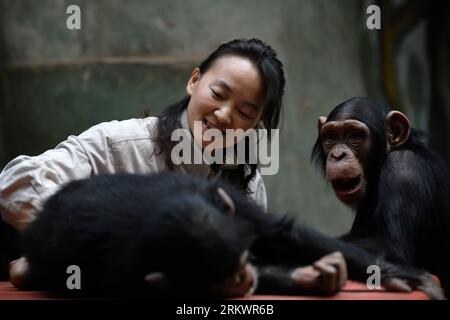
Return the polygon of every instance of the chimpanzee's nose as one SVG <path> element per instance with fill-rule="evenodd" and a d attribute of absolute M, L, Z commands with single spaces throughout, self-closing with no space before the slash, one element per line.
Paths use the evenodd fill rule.
<path fill-rule="evenodd" d="M 331 153 L 331 158 L 336 161 L 339 161 L 343 159 L 347 156 L 347 153 L 345 151 L 341 150 L 333 150 Z"/>

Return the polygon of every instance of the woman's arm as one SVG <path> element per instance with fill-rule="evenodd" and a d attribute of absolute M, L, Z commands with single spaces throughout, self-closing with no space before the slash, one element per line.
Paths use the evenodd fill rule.
<path fill-rule="evenodd" d="M 43 203 L 48 197 L 58 190 L 61 185 L 72 180 L 88 177 L 92 174 L 94 157 L 102 158 L 101 162 L 108 166 L 107 145 L 105 132 L 100 125 L 91 128 L 78 136 L 72 136 L 55 147 L 37 156 L 20 156 L 14 159 L 5 167 L 0 175 L 0 209 L 3 219 L 17 229 L 22 230 L 33 221 L 36 212 L 40 210 Z"/>

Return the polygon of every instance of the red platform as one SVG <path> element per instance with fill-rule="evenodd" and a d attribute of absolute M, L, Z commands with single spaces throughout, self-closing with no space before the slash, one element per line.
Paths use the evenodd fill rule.
<path fill-rule="evenodd" d="M 285 296 L 263 295 L 255 295 L 241 299 L 239 300 L 429 300 L 429 298 L 424 292 L 417 291 L 410 293 L 405 293 L 389 292 L 382 290 L 371 290 L 367 289 L 366 285 L 356 282 L 348 281 L 342 291 L 332 296 L 323 297 L 321 296 Z M 57 299 L 59 298 L 43 291 L 22 291 L 15 288 L 8 282 L 0 282 L 0 300 L 47 300 Z"/>

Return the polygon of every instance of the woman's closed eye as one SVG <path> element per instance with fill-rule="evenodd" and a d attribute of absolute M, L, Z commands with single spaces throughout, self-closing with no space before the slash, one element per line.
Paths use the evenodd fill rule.
<path fill-rule="evenodd" d="M 252 120 L 253 118 L 248 114 L 240 110 L 239 109 L 239 113 L 241 117 L 248 120 Z"/>
<path fill-rule="evenodd" d="M 224 96 L 222 95 L 217 91 L 210 87 L 210 89 L 212 93 L 212 95 L 215 99 L 220 100 L 224 100 Z"/>

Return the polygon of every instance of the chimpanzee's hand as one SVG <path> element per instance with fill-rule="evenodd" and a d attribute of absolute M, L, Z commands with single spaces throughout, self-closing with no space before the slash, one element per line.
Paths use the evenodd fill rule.
<path fill-rule="evenodd" d="M 381 283 L 384 288 L 391 291 L 410 292 L 414 290 L 424 291 L 432 300 L 442 300 L 446 298 L 443 290 L 435 280 L 431 274 L 409 266 L 399 266 L 392 264 L 384 263 L 382 270 L 382 279 Z"/>
<path fill-rule="evenodd" d="M 323 257 L 312 265 L 295 269 L 291 274 L 291 277 L 300 288 L 313 292 L 318 292 L 326 294 L 333 294 L 340 290 L 345 284 L 347 280 L 347 269 L 345 260 L 343 256 L 340 252 L 335 252 Z"/>

